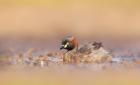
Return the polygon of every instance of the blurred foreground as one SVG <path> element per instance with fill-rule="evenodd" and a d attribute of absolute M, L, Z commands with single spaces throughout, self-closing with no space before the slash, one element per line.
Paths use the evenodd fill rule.
<path fill-rule="evenodd" d="M 140 83 L 140 77 L 139 72 L 140 70 L 137 69 L 133 70 L 124 70 L 116 71 L 110 70 L 98 71 L 94 71 L 78 69 L 76 70 L 68 68 L 65 67 L 65 68 L 52 69 L 44 69 L 36 68 L 32 69 L 34 68 L 29 69 L 21 68 L 20 66 L 20 70 L 18 67 L 7 68 L 8 71 L 1 71 L 0 74 L 1 76 L 0 81 L 2 85 L 37 85 L 139 85 Z"/>
<path fill-rule="evenodd" d="M 83 1 L 77 0 L 27 0 L 1 0 L 0 3 L 0 76 L 0 85 L 104 85 L 140 85 L 140 39 L 139 41 L 140 33 L 140 0 L 81 0 Z M 99 50 L 95 52 L 93 51 L 82 58 L 80 59 L 85 61 L 84 63 L 76 64 L 63 64 L 62 52 L 59 51 L 60 42 L 61 38 L 68 34 L 77 35 L 81 47 L 87 42 L 92 42 L 96 41 L 103 42 L 105 51 L 105 53 Z M 98 52 L 106 55 L 106 52 L 111 52 L 112 60 L 108 62 L 98 63 L 94 63 L 90 61 L 92 57 L 98 57 L 92 54 Z"/>

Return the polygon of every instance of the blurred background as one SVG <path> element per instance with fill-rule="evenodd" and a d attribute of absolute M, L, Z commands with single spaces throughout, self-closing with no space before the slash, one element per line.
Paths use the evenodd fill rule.
<path fill-rule="evenodd" d="M 117 47 L 121 47 L 126 45 L 126 47 L 132 45 L 138 45 L 135 47 L 138 47 L 140 34 L 140 1 L 138 0 L 0 0 L 0 36 L 1 54 L 5 49 L 16 48 L 19 50 L 34 47 L 39 48 L 43 48 L 51 50 L 58 50 L 59 45 L 62 38 L 67 35 L 73 35 L 77 37 L 79 39 L 80 43 L 82 43 L 90 41 L 99 41 L 104 42 L 106 46 L 110 46 L 112 49 Z"/>
<path fill-rule="evenodd" d="M 115 51 L 117 57 L 122 56 L 122 54 L 131 59 L 130 57 L 136 57 L 134 56 L 140 57 L 140 0 L 0 0 L 0 57 L 2 57 L 0 60 L 0 83 L 3 85 L 55 85 L 100 85 L 140 85 L 139 66 L 140 62 L 138 62 L 138 70 L 129 68 L 124 70 L 125 71 L 121 70 L 121 64 L 118 69 L 114 69 L 116 66 L 112 64 L 110 65 L 114 68 L 107 70 L 103 71 L 92 71 L 85 68 L 81 69 L 77 67 L 78 69 L 70 67 L 64 66 L 64 68 L 60 67 L 56 68 L 51 67 L 51 70 L 48 66 L 45 70 L 42 68 L 27 68 L 20 66 L 16 66 L 10 67 L 3 69 L 4 64 L 1 64 L 4 59 L 10 56 L 16 56 L 20 54 L 28 57 L 27 52 L 33 49 L 38 50 L 33 53 L 39 56 L 49 51 L 52 52 L 59 52 L 59 48 L 61 43 L 61 39 L 67 35 L 73 35 L 77 37 L 81 45 L 84 43 L 93 41 L 102 42 L 106 49 Z M 126 61 L 126 65 L 131 66 Z"/>

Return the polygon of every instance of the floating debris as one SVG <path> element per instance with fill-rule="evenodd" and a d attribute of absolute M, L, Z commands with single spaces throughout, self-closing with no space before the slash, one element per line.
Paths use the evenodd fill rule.
<path fill-rule="evenodd" d="M 65 63 L 101 63 L 108 62 L 112 61 L 112 56 L 110 52 L 104 49 L 101 43 L 93 42 L 95 43 L 89 43 L 82 46 L 78 51 L 79 52 L 71 51 L 70 51 L 64 54 L 64 59 L 63 59 Z"/>
<path fill-rule="evenodd" d="M 81 45 L 81 47 L 77 50 L 73 49 L 66 52 L 65 51 L 57 52 L 47 52 L 47 51 L 40 53 L 41 52 L 32 48 L 28 50 L 26 51 L 28 52 L 16 53 L 12 54 L 14 55 L 8 56 L 4 56 L 0 57 L 0 65 L 13 65 L 11 66 L 17 65 L 23 67 L 21 66 L 30 67 L 39 67 L 43 68 L 48 67 L 52 68 L 56 66 L 62 67 L 63 66 L 74 67 L 82 69 L 86 68 L 87 69 L 97 70 L 101 69 L 112 68 L 114 69 L 125 68 L 140 67 L 140 59 L 134 55 L 129 53 L 129 52 L 124 53 L 126 54 L 120 53 L 112 52 L 104 48 L 104 46 L 99 42 L 91 42 L 93 43 L 88 43 Z M 39 54 L 36 54 L 36 52 L 39 52 Z"/>

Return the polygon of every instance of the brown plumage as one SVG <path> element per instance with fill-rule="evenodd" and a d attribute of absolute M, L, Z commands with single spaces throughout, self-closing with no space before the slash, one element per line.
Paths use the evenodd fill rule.
<path fill-rule="evenodd" d="M 95 50 L 97 50 L 102 47 L 103 47 L 102 43 L 101 42 L 97 43 L 99 42 L 95 42 L 91 45 L 93 45 Z"/>
<path fill-rule="evenodd" d="M 78 48 L 78 41 L 75 37 L 71 36 L 69 36 L 65 38 L 62 40 L 61 48 L 59 49 L 66 49 L 68 51 L 72 51 L 70 50 L 76 49 L 77 52 Z"/>

